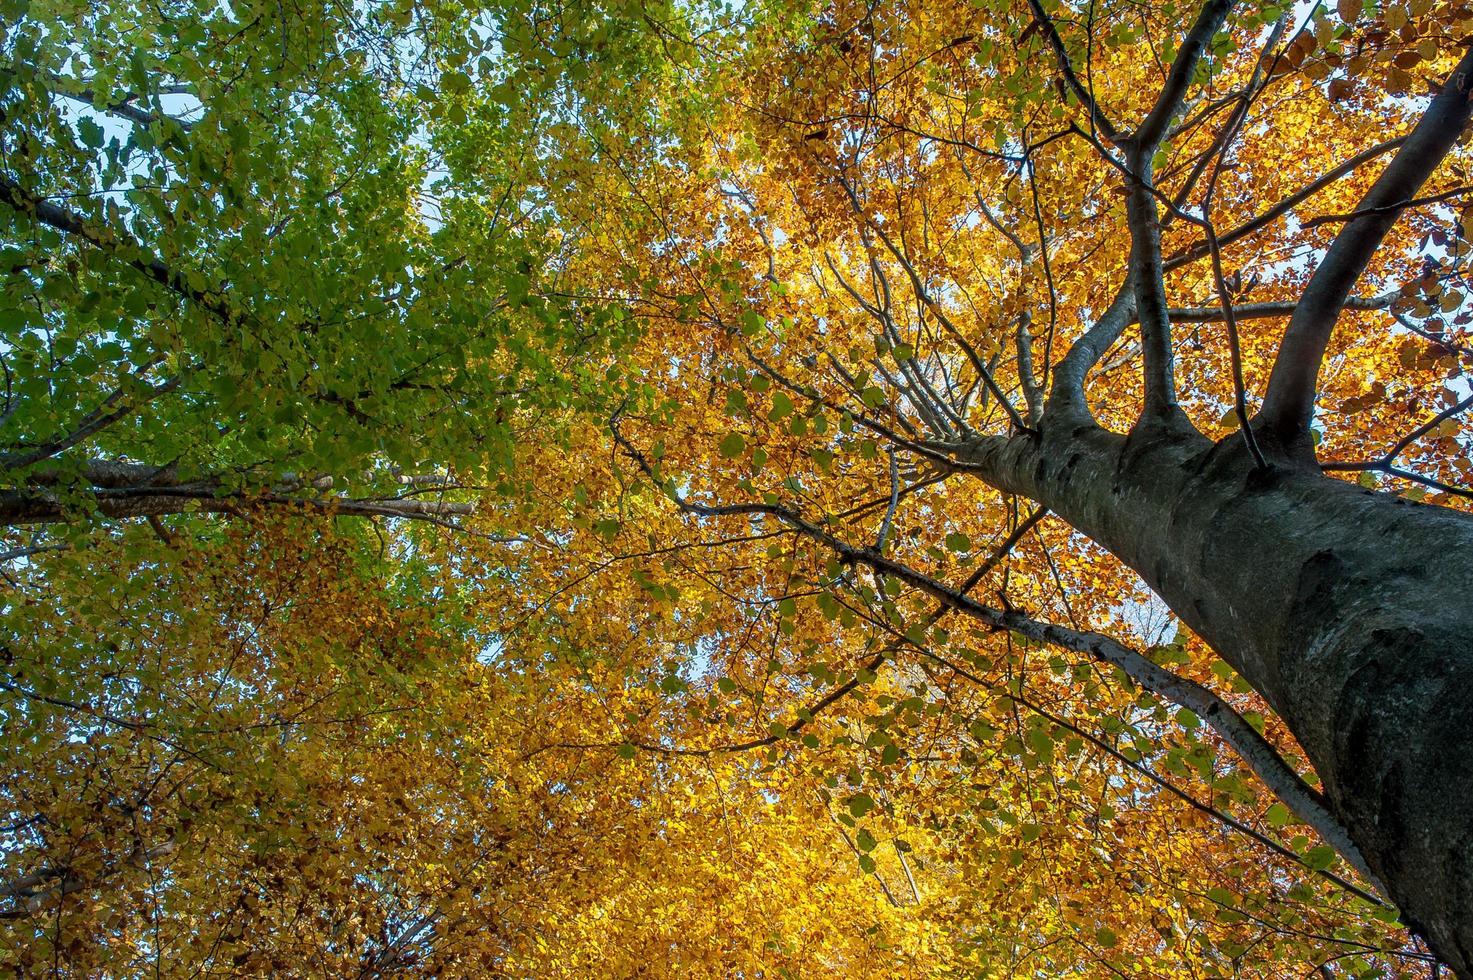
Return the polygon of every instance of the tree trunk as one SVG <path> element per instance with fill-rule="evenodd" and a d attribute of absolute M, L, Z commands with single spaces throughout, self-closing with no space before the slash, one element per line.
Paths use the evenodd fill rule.
<path fill-rule="evenodd" d="M 1143 430 L 1125 438 L 1088 425 L 1071 431 L 1046 431 L 1041 439 L 980 439 L 967 454 L 987 483 L 1037 499 L 1137 571 L 1177 614 L 1258 690 L 1287 723 L 1318 771 L 1333 809 L 1410 924 L 1461 977 L 1473 975 L 1473 516 L 1356 487 L 1287 461 L 1257 473 L 1238 438 L 1215 445 L 1196 434 Z"/>

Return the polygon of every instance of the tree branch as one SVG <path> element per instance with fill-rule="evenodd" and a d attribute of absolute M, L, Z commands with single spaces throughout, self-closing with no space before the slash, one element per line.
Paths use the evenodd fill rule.
<path fill-rule="evenodd" d="M 1135 312 L 1141 327 L 1145 397 L 1142 421 L 1164 422 L 1182 413 L 1176 401 L 1171 324 L 1165 295 L 1159 215 L 1152 186 L 1152 161 L 1150 155 L 1133 151 L 1128 159 L 1132 173 L 1127 190 L 1127 221 L 1131 232 Z"/>
<path fill-rule="evenodd" d="M 1092 326 L 1076 340 L 1056 368 L 1046 410 L 1046 418 L 1062 418 L 1071 421 L 1087 421 L 1092 419 L 1084 398 L 1084 384 L 1087 374 L 1100 360 L 1128 326 L 1136 322 L 1137 316 L 1135 284 L 1136 272 L 1132 256 L 1128 263 L 1129 272 L 1113 300 Z"/>
<path fill-rule="evenodd" d="M 1089 89 L 1079 77 L 1072 64 L 1062 39 L 1055 25 L 1038 0 L 1029 0 L 1029 7 L 1034 22 L 1041 31 L 1053 52 L 1060 71 L 1066 83 L 1087 111 L 1092 127 L 1112 143 L 1118 138 L 1118 131 L 1100 108 Z"/>
<path fill-rule="evenodd" d="M 1225 247 L 1250 236 L 1284 215 L 1326 187 L 1353 172 L 1361 166 L 1401 146 L 1407 137 L 1399 137 L 1376 145 L 1352 157 L 1258 215 L 1218 235 L 1217 240 L 1219 247 Z M 1170 271 L 1209 255 L 1210 248 L 1204 239 L 1164 261 L 1165 270 Z"/>
<path fill-rule="evenodd" d="M 1346 298 L 1399 216 L 1456 143 L 1473 109 L 1468 99 L 1473 62 L 1473 48 L 1469 49 L 1389 165 L 1355 208 L 1360 214 L 1342 228 L 1313 274 L 1288 325 L 1271 374 L 1258 428 L 1271 433 L 1282 447 L 1292 447 L 1307 457 L 1314 452 L 1307 435 L 1313 414 L 1320 366 Z"/>
<path fill-rule="evenodd" d="M 78 471 L 79 491 L 69 495 L 65 488 L 71 472 L 62 468 L 31 473 L 26 486 L 0 489 L 0 526 L 64 523 L 79 518 L 90 508 L 109 518 L 155 517 L 188 513 L 236 514 L 257 507 L 291 507 L 344 516 L 393 517 L 424 521 L 454 528 L 448 519 L 473 514 L 475 503 L 392 497 L 307 496 L 300 493 L 303 488 L 325 489 L 331 481 L 286 480 L 260 493 L 230 490 L 215 476 L 182 481 L 171 468 L 108 460 L 91 460 Z"/>
<path fill-rule="evenodd" d="M 126 252 L 121 258 L 126 264 L 167 289 L 209 311 L 228 325 L 236 323 L 239 317 L 219 293 L 196 288 L 190 285 L 186 277 L 157 258 L 150 256 L 147 249 L 126 231 L 110 227 L 94 227 L 82 216 L 29 191 L 7 177 L 0 175 L 0 203 L 45 225 L 79 239 L 105 252 L 117 256 L 119 252 Z"/>
<path fill-rule="evenodd" d="M 1232 0 L 1208 0 L 1183 39 L 1167 79 L 1151 111 L 1127 143 L 1127 217 L 1132 239 L 1137 314 L 1141 325 L 1144 360 L 1145 404 L 1142 420 L 1175 425 L 1188 424 L 1176 401 L 1171 326 L 1165 295 L 1160 222 L 1153 179 L 1154 157 L 1172 119 L 1179 111 L 1202 56 L 1234 5 Z"/>
<path fill-rule="evenodd" d="M 1307 785 L 1257 730 L 1212 691 L 1191 680 L 1177 676 L 1109 636 L 1038 621 L 1015 611 L 994 609 L 901 562 L 888 558 L 871 547 L 855 547 L 786 506 L 767 504 L 702 505 L 688 500 L 671 485 L 656 482 L 681 511 L 707 517 L 765 515 L 773 518 L 832 551 L 842 564 L 863 566 L 904 583 L 939 601 L 942 605 L 990 627 L 1011 631 L 1034 641 L 1082 653 L 1116 667 L 1141 687 L 1193 712 L 1222 738 L 1293 813 L 1313 827 L 1369 880 L 1375 880 L 1344 828 L 1332 816 L 1322 795 Z M 656 479 L 651 465 L 622 434 L 615 423 L 612 427 L 614 439 L 652 481 Z"/>
<path fill-rule="evenodd" d="M 1323 471 L 1376 471 L 1424 485 L 1442 492 L 1466 498 L 1473 499 L 1473 489 L 1459 487 L 1419 474 L 1396 465 L 1396 460 L 1407 448 L 1443 423 L 1473 406 L 1473 395 L 1469 395 L 1438 413 L 1431 419 L 1403 437 L 1379 459 L 1361 462 L 1330 461 L 1320 464 Z"/>
<path fill-rule="evenodd" d="M 1197 18 L 1181 42 L 1166 81 L 1151 111 L 1132 137 L 1136 149 L 1154 154 L 1164 136 L 1171 121 L 1179 110 L 1196 72 L 1197 65 L 1213 38 L 1224 23 L 1235 4 L 1232 0 L 1209 0 L 1200 10 Z"/>
<path fill-rule="evenodd" d="M 1237 321 L 1292 316 L 1297 306 L 1297 302 L 1282 301 L 1237 304 L 1232 308 Z M 1170 308 L 1168 312 L 1174 322 L 1189 323 L 1221 322 L 1224 318 L 1224 312 L 1220 306 L 1204 307 Z M 1345 302 L 1344 309 L 1364 311 L 1384 310 L 1389 308 L 1400 294 L 1396 289 L 1378 295 L 1365 297 L 1352 297 Z"/>

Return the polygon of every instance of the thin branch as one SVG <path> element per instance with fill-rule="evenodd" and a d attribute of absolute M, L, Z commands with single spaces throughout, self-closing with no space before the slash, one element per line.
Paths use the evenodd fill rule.
<path fill-rule="evenodd" d="M 239 315 L 224 299 L 220 293 L 193 287 L 184 275 L 150 254 L 129 232 L 113 227 L 95 227 L 80 215 L 27 190 L 7 177 L 0 175 L 0 203 L 47 226 L 77 238 L 102 251 L 121 258 L 126 264 L 167 289 L 207 310 L 229 326 L 239 321 Z"/>
<path fill-rule="evenodd" d="M 65 550 L 70 546 L 64 543 L 35 545 L 10 549 L 0 554 L 0 563 L 2 563 L 29 557 L 33 555 L 53 551 Z"/>
<path fill-rule="evenodd" d="M 846 827 L 834 816 L 827 800 L 823 800 L 824 809 L 831 822 L 838 828 L 840 835 L 856 858 L 862 858 L 863 854 L 850 835 Z M 887 901 L 892 907 L 900 908 L 901 904 L 897 899 L 883 877 L 876 870 L 871 872 L 871 876 L 877 881 Z"/>
<path fill-rule="evenodd" d="M 26 451 L 0 455 L 0 468 L 13 469 L 28 466 L 55 456 L 83 442 L 114 423 L 136 412 L 153 401 L 180 388 L 186 373 L 181 371 L 172 378 L 157 385 L 144 385 L 144 393 L 138 398 L 128 398 L 129 386 L 121 385 L 116 388 L 68 434 Z M 165 359 L 161 357 L 152 359 L 132 372 L 137 380 Z"/>
<path fill-rule="evenodd" d="M 1200 811 L 1211 816 L 1273 851 L 1318 874 L 1359 898 L 1379 908 L 1389 907 L 1385 901 L 1326 869 L 1312 868 L 1299 854 L 1214 807 L 1200 801 L 1138 762 L 1132 760 L 1097 736 L 1055 715 L 1023 696 L 1015 696 L 1018 701 L 1039 715 L 1079 735 L 1154 783 Z"/>
<path fill-rule="evenodd" d="M 1067 85 L 1085 108 L 1093 129 L 1113 143 L 1118 137 L 1118 130 L 1105 115 L 1094 98 L 1090 90 L 1079 77 L 1073 66 L 1063 41 L 1055 25 L 1038 0 L 1029 0 L 1029 8 L 1034 22 L 1041 31 L 1054 54 L 1059 69 Z"/>
<path fill-rule="evenodd" d="M 867 225 L 880 239 L 906 273 L 916 297 L 932 314 L 947 332 L 962 344 L 984 384 L 1006 413 L 1013 424 L 1019 431 L 1032 432 L 1031 428 L 1027 425 L 975 352 L 965 340 L 963 333 L 931 298 L 918 272 L 907 256 L 878 224 L 868 220 L 855 188 L 840 175 L 839 182 L 846 192 L 856 216 L 867 221 Z"/>
<path fill-rule="evenodd" d="M 1272 80 L 1274 70 L 1284 56 L 1282 52 L 1270 59 L 1270 53 L 1277 45 L 1289 24 L 1290 11 L 1286 9 L 1277 19 L 1256 60 L 1252 75 L 1236 98 L 1237 103 L 1227 125 L 1219 132 L 1205 151 L 1199 154 L 1190 172 L 1177 191 L 1174 202 L 1178 207 L 1186 202 L 1195 186 L 1210 164 L 1213 168 L 1213 186 L 1228 148 L 1245 120 L 1253 103 Z M 1311 21 L 1307 20 L 1300 31 L 1307 28 Z"/>
<path fill-rule="evenodd" d="M 1139 686 L 1193 712 L 1228 744 L 1291 811 L 1317 831 L 1369 880 L 1375 880 L 1347 833 L 1330 812 L 1323 796 L 1308 785 L 1255 728 L 1212 691 L 1193 681 L 1174 674 L 1111 637 L 1036 620 L 1018 612 L 992 608 L 899 561 L 889 559 L 872 548 L 854 546 L 785 506 L 755 503 L 704 505 L 688 500 L 670 484 L 660 484 L 646 458 L 623 436 L 615 422 L 611 427 L 616 442 L 682 511 L 706 517 L 765 515 L 788 525 L 800 534 L 828 548 L 842 564 L 861 565 L 910 586 L 986 626 L 1011 631 L 1034 641 L 1082 653 L 1117 667 Z"/>
<path fill-rule="evenodd" d="M 1278 219 L 1329 185 L 1352 173 L 1361 166 L 1400 147 L 1407 137 L 1399 137 L 1376 145 L 1352 157 L 1258 215 L 1217 236 L 1219 247 L 1226 247 L 1252 235 Z M 1170 271 L 1208 255 L 1209 248 L 1205 240 L 1191 246 L 1184 251 L 1164 260 L 1164 269 Z"/>
<path fill-rule="evenodd" d="M 1021 691 L 1008 689 L 1007 696 L 1050 722 L 1085 739 L 1115 759 L 1190 805 L 1275 852 L 1316 873 L 1372 905 L 1383 908 L 1391 907 L 1385 901 L 1326 869 L 1312 868 L 1303 857 L 1209 804 L 1202 802 L 1142 764 L 1125 756 L 1122 752 L 1095 734 L 1041 706 Z M 984 690 L 995 690 L 994 685 L 960 665 L 926 647 L 916 647 L 921 654 Z"/>
<path fill-rule="evenodd" d="M 880 553 L 884 552 L 890 533 L 899 502 L 900 494 L 898 465 L 895 446 L 887 446 L 886 450 L 889 462 L 890 495 L 889 502 L 878 533 L 875 547 Z"/>
<path fill-rule="evenodd" d="M 1041 387 L 1047 389 L 1052 362 L 1052 351 L 1058 323 L 1058 295 L 1053 273 L 1047 235 L 1036 178 L 1036 169 L 1029 150 L 1028 179 L 1039 241 L 1038 254 L 1041 259 L 1049 308 L 1049 322 L 1044 345 Z M 1029 403 L 1031 424 L 1036 424 L 1042 408 L 1042 399 L 1038 393 L 1040 389 L 1032 383 L 1030 362 L 1030 374 L 1024 388 L 1033 398 Z"/>
<path fill-rule="evenodd" d="M 1301 227 L 1306 230 L 1325 224 L 1348 222 L 1361 217 L 1390 213 L 1394 214 L 1409 209 L 1447 201 L 1473 191 L 1473 186 L 1461 185 L 1448 190 L 1395 204 L 1376 207 L 1363 207 L 1349 213 L 1322 215 L 1304 222 Z"/>
<path fill-rule="evenodd" d="M 1234 304 L 1233 315 L 1237 321 L 1291 316 L 1298 304 L 1293 301 Z M 1191 323 L 1221 322 L 1225 315 L 1221 305 L 1213 307 L 1170 308 L 1168 312 L 1174 322 Z M 1379 295 L 1364 297 L 1352 297 L 1346 301 L 1344 308 L 1349 310 L 1368 311 L 1388 309 L 1401 294 L 1399 290 L 1390 290 Z"/>
<path fill-rule="evenodd" d="M 1323 471 L 1377 471 L 1424 485 L 1442 492 L 1473 500 L 1473 489 L 1459 487 L 1419 474 L 1396 465 L 1396 460 L 1408 448 L 1443 423 L 1473 406 L 1473 395 L 1469 395 L 1438 413 L 1431 419 L 1402 438 L 1379 459 L 1361 462 L 1329 461 L 1319 464 Z"/>
<path fill-rule="evenodd" d="M 1234 388 L 1234 407 L 1239 423 L 1239 428 L 1259 470 L 1267 469 L 1267 463 L 1252 428 L 1252 420 L 1248 414 L 1241 349 L 1232 299 L 1223 271 L 1220 251 L 1211 221 L 1204 218 L 1203 225 L 1210 246 L 1213 274 L 1228 338 L 1231 374 Z M 1204 215 L 1208 206 L 1204 204 Z"/>

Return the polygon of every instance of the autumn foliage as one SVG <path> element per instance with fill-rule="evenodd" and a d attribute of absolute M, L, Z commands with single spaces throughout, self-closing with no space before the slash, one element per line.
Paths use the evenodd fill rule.
<path fill-rule="evenodd" d="M 1336 823 L 1309 755 L 1254 681 L 1184 623 L 1131 566 L 1052 509 L 985 472 L 985 440 L 1035 438 L 1071 407 L 1122 434 L 1151 414 L 1158 340 L 1127 285 L 1142 275 L 1141 201 L 1154 206 L 1173 400 L 1189 427 L 1248 461 L 1276 448 L 1254 421 L 1300 295 L 1467 49 L 1473 6 L 1451 0 L 1239 5 L 1207 34 L 1147 162 L 1131 156 L 1205 4 L 994 0 L 722 4 L 464 3 L 90 5 L 0 0 L 0 524 L 0 970 L 22 976 L 851 977 L 1436 977 L 1440 961 Z M 1414 505 L 1469 510 L 1469 160 L 1460 144 L 1442 160 L 1358 278 L 1318 367 L 1308 459 L 1327 473 Z"/>

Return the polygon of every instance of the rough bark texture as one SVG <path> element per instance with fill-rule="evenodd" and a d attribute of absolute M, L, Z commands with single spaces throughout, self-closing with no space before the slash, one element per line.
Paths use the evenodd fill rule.
<path fill-rule="evenodd" d="M 1086 425 L 1070 431 L 1046 430 L 1042 439 L 981 439 L 967 454 L 987 482 L 1040 501 L 1136 570 L 1188 625 L 1202 636 L 1267 699 L 1295 734 L 1320 775 L 1332 808 L 1408 920 L 1461 977 L 1473 974 L 1473 600 L 1473 516 L 1366 490 L 1286 462 L 1256 472 L 1238 439 L 1216 445 L 1197 435 L 1138 432 L 1126 437 Z"/>

